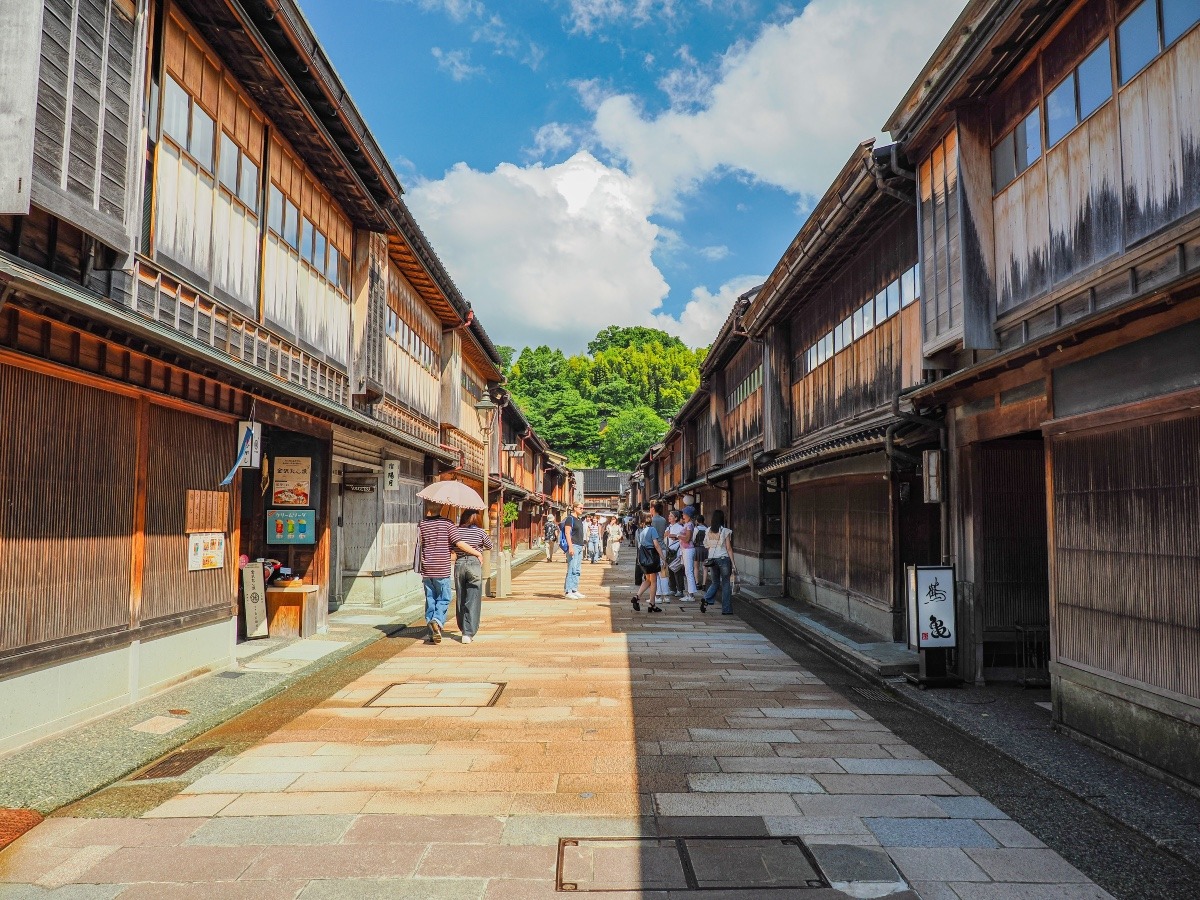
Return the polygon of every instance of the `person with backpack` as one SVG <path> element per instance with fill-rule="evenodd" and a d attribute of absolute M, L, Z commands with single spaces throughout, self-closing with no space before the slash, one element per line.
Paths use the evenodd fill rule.
<path fill-rule="evenodd" d="M 558 545 L 559 537 L 559 529 L 555 521 L 553 512 L 548 512 L 545 519 L 544 528 L 544 538 L 546 546 L 546 562 L 553 562 L 555 551 Z"/>
<path fill-rule="evenodd" d="M 697 514 L 694 518 L 694 531 L 693 535 L 694 555 L 694 578 L 698 596 L 703 596 L 706 580 L 705 575 L 707 570 L 704 564 L 707 559 L 707 551 L 704 542 L 708 530 L 703 514 Z"/>
<path fill-rule="evenodd" d="M 705 594 L 701 608 L 703 612 L 719 594 L 723 615 L 732 615 L 732 579 L 738 577 L 732 549 L 732 530 L 725 527 L 725 518 L 722 510 L 715 510 L 712 514 L 712 522 L 705 539 L 708 558 L 706 564 L 712 576 L 712 581 Z"/>
<path fill-rule="evenodd" d="M 662 608 L 656 602 L 656 592 L 658 576 L 662 566 L 663 553 L 658 531 L 654 528 L 651 514 L 647 512 L 642 515 L 642 526 L 637 534 L 636 543 L 638 568 L 643 574 L 642 584 L 637 592 L 631 596 L 631 604 L 634 611 L 640 611 L 643 595 L 648 594 L 648 613 L 662 612 Z"/>
<path fill-rule="evenodd" d="M 560 547 L 566 552 L 568 568 L 564 584 L 564 598 L 569 599 L 584 599 L 585 595 L 579 592 L 586 526 L 582 516 L 583 504 L 575 504 L 571 515 L 564 518 L 561 527 Z"/>

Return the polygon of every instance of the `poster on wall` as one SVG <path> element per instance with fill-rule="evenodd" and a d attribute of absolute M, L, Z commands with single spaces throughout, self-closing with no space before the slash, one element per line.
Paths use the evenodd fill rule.
<path fill-rule="evenodd" d="M 187 535 L 188 541 L 188 571 L 200 571 L 223 568 L 225 556 L 225 533 L 207 533 L 199 532 Z"/>
<path fill-rule="evenodd" d="M 309 505 L 311 494 L 311 457 L 290 457 L 280 456 L 275 458 L 271 506 L 304 507 Z"/>
<path fill-rule="evenodd" d="M 917 641 L 917 647 L 923 649 L 956 647 L 957 637 L 955 591 L 956 585 L 953 567 L 910 567 L 910 628 Z"/>
<path fill-rule="evenodd" d="M 310 509 L 300 510 L 289 510 L 271 509 L 267 511 L 266 528 L 266 544 L 271 545 L 310 545 L 316 543 L 315 510 Z"/>

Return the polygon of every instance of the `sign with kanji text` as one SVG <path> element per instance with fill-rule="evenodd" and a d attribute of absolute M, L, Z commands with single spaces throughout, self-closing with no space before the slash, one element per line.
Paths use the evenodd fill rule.
<path fill-rule="evenodd" d="M 952 648 L 956 646 L 957 639 L 956 616 L 956 590 L 955 573 L 953 567 L 929 567 L 915 566 L 908 569 L 908 583 L 909 643 L 917 649 Z"/>
<path fill-rule="evenodd" d="M 267 513 L 266 528 L 266 544 L 271 545 L 310 545 L 316 543 L 315 509 L 293 510 L 269 509 Z"/>

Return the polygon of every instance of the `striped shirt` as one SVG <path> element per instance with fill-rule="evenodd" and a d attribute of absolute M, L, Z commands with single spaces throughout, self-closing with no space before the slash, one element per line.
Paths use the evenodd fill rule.
<path fill-rule="evenodd" d="M 423 518 L 418 527 L 421 543 L 421 577 L 437 579 L 451 577 L 451 559 L 452 537 L 455 527 L 450 521 L 440 516 Z"/>
<path fill-rule="evenodd" d="M 453 544 L 464 543 L 478 551 L 491 550 L 493 545 L 489 535 L 480 526 L 454 527 L 451 539 Z"/>

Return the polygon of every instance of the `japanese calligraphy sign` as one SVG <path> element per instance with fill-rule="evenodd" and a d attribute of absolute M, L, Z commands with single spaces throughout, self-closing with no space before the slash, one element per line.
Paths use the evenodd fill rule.
<path fill-rule="evenodd" d="M 916 649 L 953 648 L 957 640 L 956 615 L 956 585 L 954 567 L 908 567 L 908 588 L 909 644 Z"/>

